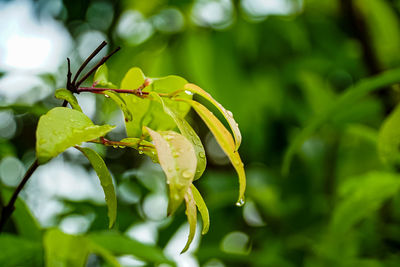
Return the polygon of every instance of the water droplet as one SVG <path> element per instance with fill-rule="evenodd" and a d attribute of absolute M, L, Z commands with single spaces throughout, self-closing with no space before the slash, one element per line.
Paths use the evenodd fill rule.
<path fill-rule="evenodd" d="M 119 148 L 125 148 L 127 146 L 121 145 L 120 144 Z"/>
<path fill-rule="evenodd" d="M 238 200 L 238 202 L 236 202 L 236 206 L 241 207 L 245 204 L 245 202 L 244 198 L 240 198 L 242 199 Z"/>
<path fill-rule="evenodd" d="M 173 136 L 169 135 L 165 135 L 164 138 L 164 139 L 168 141 L 172 140 Z"/>
<path fill-rule="evenodd" d="M 200 152 L 199 155 L 200 158 L 205 158 L 205 153 L 204 152 Z"/>
<path fill-rule="evenodd" d="M 105 94 L 104 96 L 107 98 L 111 97 L 110 96 Z"/>
<path fill-rule="evenodd" d="M 113 145 L 113 148 L 118 148 L 118 146 L 117 145 Z"/>
<path fill-rule="evenodd" d="M 191 171 L 187 170 L 186 170 L 182 172 L 182 176 L 185 178 L 189 178 L 193 176 L 193 173 Z"/>
<path fill-rule="evenodd" d="M 143 154 L 144 152 L 141 150 L 139 150 L 139 154 Z"/>
<path fill-rule="evenodd" d="M 233 117 L 233 115 L 231 111 L 230 110 L 226 110 L 227 114 L 231 117 Z"/>

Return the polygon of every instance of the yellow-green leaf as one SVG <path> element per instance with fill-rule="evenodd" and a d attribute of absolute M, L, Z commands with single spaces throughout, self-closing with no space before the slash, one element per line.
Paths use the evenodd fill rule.
<path fill-rule="evenodd" d="M 117 200 L 115 191 L 111 176 L 107 167 L 100 155 L 99 155 L 93 150 L 89 148 L 76 146 L 76 148 L 84 154 L 87 158 L 91 164 L 98 176 L 105 195 L 105 199 L 108 209 L 109 225 L 110 229 L 114 224 L 116 219 L 117 209 Z"/>
<path fill-rule="evenodd" d="M 149 142 L 145 140 L 143 140 L 139 138 L 126 138 L 119 141 L 121 142 L 125 145 L 129 147 L 133 148 L 139 151 L 140 154 L 144 154 L 148 156 L 152 159 L 153 162 L 158 163 L 157 151 L 152 143 Z"/>
<path fill-rule="evenodd" d="M 246 187 L 246 178 L 243 164 L 239 154 L 235 149 L 235 144 L 231 134 L 217 118 L 206 107 L 199 103 L 195 101 L 191 100 L 184 100 L 192 105 L 192 106 L 201 118 L 206 124 L 215 137 L 218 143 L 221 147 L 230 160 L 236 171 L 238 175 L 239 179 L 239 197 L 237 203 L 238 206 L 242 206 L 244 203 L 244 195 Z"/>
<path fill-rule="evenodd" d="M 148 110 L 150 103 L 149 99 L 143 99 L 139 97 L 134 94 L 121 93 L 117 95 L 119 95 L 124 101 L 127 109 L 123 109 L 125 120 L 127 135 L 129 137 L 139 137 L 142 132 L 142 121 Z M 121 89 L 130 89 L 134 90 L 142 86 L 145 81 L 145 76 L 139 68 L 135 67 L 129 70 L 124 77 L 121 83 Z M 147 91 L 146 87 L 143 91 Z"/>
<path fill-rule="evenodd" d="M 157 132 L 145 126 L 145 128 L 149 133 L 154 142 L 155 148 L 156 146 L 159 162 L 166 176 L 169 189 L 169 198 L 168 213 L 169 215 L 173 214 L 182 202 L 186 192 L 192 183 L 196 170 L 197 160 L 193 145 L 182 135 L 172 131 L 165 131 Z"/>
<path fill-rule="evenodd" d="M 86 115 L 81 112 L 71 109 L 62 107 L 58 107 L 51 110 L 40 118 L 39 121 L 36 133 L 36 153 L 38 158 L 39 164 L 43 164 L 47 162 L 52 158 L 56 156 L 70 147 L 103 136 L 114 128 L 114 126 L 106 125 L 101 126 L 95 125 L 93 123 Z"/>
<path fill-rule="evenodd" d="M 105 63 L 96 70 L 93 81 L 94 83 L 94 84 L 105 87 L 110 88 L 116 88 L 116 86 L 110 82 L 108 80 L 108 69 Z"/>
<path fill-rule="evenodd" d="M 192 192 L 191 188 L 189 188 L 185 195 L 186 209 L 186 214 L 188 219 L 189 227 L 189 233 L 187 242 L 184 248 L 181 252 L 181 254 L 187 251 L 190 246 L 191 242 L 192 242 L 195 235 L 197 220 L 197 212 L 196 205 Z"/>
<path fill-rule="evenodd" d="M 233 116 L 232 112 L 226 109 L 209 94 L 205 91 L 196 85 L 194 84 L 190 84 L 190 83 L 185 85 L 185 90 L 198 94 L 205 98 L 213 104 L 222 113 L 224 117 L 227 121 L 231 129 L 234 136 L 235 142 L 235 150 L 237 151 L 241 143 L 242 139 L 240 131 L 238 125 L 234 119 Z"/>
<path fill-rule="evenodd" d="M 390 164 L 396 164 L 400 163 L 400 153 L 399 149 L 400 141 L 400 127 L 399 129 L 400 121 L 400 105 L 398 105 L 396 109 L 387 117 L 382 126 L 379 132 L 378 139 L 378 151 L 379 155 L 383 162 Z"/>
<path fill-rule="evenodd" d="M 209 229 L 210 223 L 209 214 L 208 209 L 200 193 L 194 185 L 192 183 L 191 187 L 192 193 L 197 207 L 201 215 L 203 223 L 202 233 L 203 235 L 207 233 Z"/>
<path fill-rule="evenodd" d="M 196 171 L 194 179 L 195 180 L 199 179 L 203 173 L 206 167 L 206 160 L 205 151 L 200 139 L 196 132 L 192 128 L 187 121 L 180 117 L 179 115 L 166 105 L 162 98 L 156 93 L 152 92 L 150 94 L 154 100 L 158 101 L 162 105 L 164 112 L 172 118 L 179 129 L 182 135 L 183 135 L 193 144 L 194 148 L 197 158 L 197 164 Z M 191 105 L 186 105 L 189 106 Z"/>
<path fill-rule="evenodd" d="M 61 89 L 56 90 L 55 95 L 56 98 L 58 99 L 65 100 L 70 104 L 72 108 L 78 111 L 82 112 L 82 110 L 76 98 L 72 93 L 72 92 L 66 89 L 63 88 Z"/>

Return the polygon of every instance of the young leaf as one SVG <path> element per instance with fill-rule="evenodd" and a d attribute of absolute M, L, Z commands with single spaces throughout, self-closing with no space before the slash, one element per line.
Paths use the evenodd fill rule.
<path fill-rule="evenodd" d="M 112 91 L 105 91 L 101 93 L 113 100 L 119 107 L 123 113 L 125 120 L 127 123 L 133 120 L 133 118 L 132 114 L 125 101 L 121 96 L 121 95 Z"/>
<path fill-rule="evenodd" d="M 129 137 L 137 137 L 141 135 L 142 131 L 142 121 L 148 110 L 150 103 L 149 99 L 143 99 L 133 94 L 122 93 L 118 95 L 124 100 L 126 107 L 122 109 L 124 113 L 127 135 Z M 143 73 L 140 69 L 135 67 L 130 69 L 126 74 L 123 79 L 121 83 L 121 89 L 130 89 L 134 90 L 138 88 L 143 85 L 145 81 L 145 77 Z M 146 92 L 146 88 L 142 90 Z M 132 116 L 128 116 L 129 113 Z"/>
<path fill-rule="evenodd" d="M 93 84 L 97 86 L 97 85 L 103 87 L 115 89 L 118 87 L 112 83 L 108 81 L 108 69 L 105 63 L 96 70 L 93 81 Z"/>
<path fill-rule="evenodd" d="M 152 92 L 167 94 L 170 94 L 177 91 L 182 91 L 183 93 L 179 94 L 179 98 L 190 99 L 193 97 L 183 92 L 183 89 L 187 81 L 183 78 L 173 75 L 164 77 L 160 78 L 152 78 L 152 82 L 148 89 Z M 155 130 L 170 130 L 174 128 L 176 124 L 173 119 L 169 115 L 165 113 L 162 106 L 157 103 L 152 101 L 150 105 L 149 109 L 144 119 L 144 125 L 149 127 Z M 179 116 L 183 119 L 189 111 L 191 106 L 186 103 L 175 101 L 165 98 L 164 100 L 165 104 Z"/>
<path fill-rule="evenodd" d="M 209 94 L 205 91 L 196 85 L 194 84 L 190 84 L 190 83 L 185 85 L 185 90 L 198 94 L 205 98 L 213 104 L 222 113 L 224 117 L 227 121 L 233 133 L 235 141 L 235 151 L 237 151 L 241 143 L 242 139 L 240 131 L 236 122 L 233 117 L 233 114 L 229 111 L 227 110 Z"/>
<path fill-rule="evenodd" d="M 111 176 L 108 169 L 103 160 L 95 151 L 89 148 L 81 147 L 76 146 L 75 148 L 82 152 L 88 159 L 98 176 L 105 195 L 106 203 L 108 207 L 109 227 L 110 229 L 114 224 L 116 219 L 117 209 L 117 200 L 115 191 Z"/>
<path fill-rule="evenodd" d="M 156 93 L 153 92 L 149 94 L 153 97 L 153 99 L 157 101 L 162 105 L 164 112 L 172 118 L 179 129 L 182 135 L 186 137 L 193 145 L 197 158 L 197 162 L 196 173 L 194 179 L 195 180 L 199 179 L 203 173 L 206 167 L 206 160 L 205 151 L 200 139 L 196 132 L 192 128 L 187 121 L 182 118 L 170 108 L 166 105 L 162 98 Z"/>
<path fill-rule="evenodd" d="M 168 213 L 169 215 L 173 214 L 182 202 L 186 192 L 192 183 L 196 169 L 197 161 L 196 155 L 193 146 L 184 136 L 172 131 L 167 131 L 157 132 L 147 127 L 144 127 L 149 133 L 154 142 L 157 151 L 160 164 L 167 177 L 167 183 L 169 186 L 169 198 Z"/>
<path fill-rule="evenodd" d="M 186 244 L 184 248 L 181 252 L 181 254 L 187 251 L 195 235 L 197 220 L 197 212 L 195 200 L 194 200 L 191 188 L 189 188 L 185 195 L 186 209 L 186 214 L 188 219 L 189 227 L 190 227 L 188 239 Z"/>
<path fill-rule="evenodd" d="M 98 245 L 117 255 L 133 255 L 144 261 L 158 264 L 162 263 L 166 263 L 175 266 L 175 263 L 166 257 L 161 249 L 157 247 L 139 242 L 126 236 L 113 232 L 104 232 L 92 233 L 87 237 L 93 242 Z"/>
<path fill-rule="evenodd" d="M 70 104 L 72 108 L 78 111 L 82 112 L 82 110 L 76 98 L 72 93 L 71 91 L 62 88 L 57 90 L 56 89 L 55 96 L 58 99 L 65 100 Z"/>
<path fill-rule="evenodd" d="M 209 229 L 210 223 L 209 214 L 208 209 L 200 193 L 194 185 L 192 183 L 191 187 L 192 193 L 197 207 L 201 215 L 203 223 L 203 227 L 202 232 L 203 235 L 207 233 Z"/>
<path fill-rule="evenodd" d="M 230 160 L 236 171 L 238 175 L 240 188 L 239 191 L 239 197 L 237 203 L 238 206 L 242 206 L 244 203 L 244 196 L 246 185 L 246 178 L 244 168 L 239 153 L 235 149 L 235 144 L 231 134 L 229 132 L 224 126 L 206 107 L 199 103 L 195 101 L 191 100 L 184 100 L 192 105 L 192 106 L 201 118 L 206 124 L 215 137 L 218 143 L 221 147 Z"/>
<path fill-rule="evenodd" d="M 400 141 L 400 127 L 399 129 L 400 121 L 400 104 L 386 119 L 383 124 L 379 132 L 378 141 L 378 151 L 379 155 L 383 162 L 390 164 L 400 163 L 400 153 L 399 149 Z"/>
<path fill-rule="evenodd" d="M 36 133 L 36 153 L 38 158 L 39 164 L 43 164 L 49 161 L 49 160 L 70 147 L 81 143 L 87 141 L 103 136 L 114 128 L 114 126 L 106 125 L 101 126 L 95 125 L 93 123 L 88 117 L 81 112 L 71 109 L 62 107 L 58 107 L 51 110 L 40 118 L 39 121 Z"/>
<path fill-rule="evenodd" d="M 126 146 L 133 148 L 139 151 L 140 155 L 142 153 L 148 156 L 152 159 L 153 162 L 158 163 L 157 151 L 152 143 L 149 142 L 145 140 L 143 140 L 139 138 L 125 138 L 119 141 L 126 144 Z"/>

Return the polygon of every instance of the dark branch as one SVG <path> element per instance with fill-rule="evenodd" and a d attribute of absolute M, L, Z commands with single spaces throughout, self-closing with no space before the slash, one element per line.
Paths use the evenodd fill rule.
<path fill-rule="evenodd" d="M 8 220 L 15 208 L 14 205 L 20 192 L 33 173 L 37 168 L 39 166 L 37 158 L 25 174 L 22 180 L 14 192 L 11 198 L 6 206 L 2 209 L 0 221 L 0 232 L 2 232 L 2 230 L 7 220 Z"/>
<path fill-rule="evenodd" d="M 75 84 L 74 84 L 77 89 L 90 75 L 94 72 L 103 64 L 112 56 L 121 49 L 118 47 L 114 50 L 108 55 L 102 58 L 89 72 L 85 75 Z"/>
<path fill-rule="evenodd" d="M 76 82 L 80 74 L 90 61 L 107 45 L 107 42 L 105 41 L 103 41 L 92 53 L 83 63 L 78 70 L 74 77 L 73 82 L 72 80 L 72 85 L 76 86 Z M 77 88 L 79 86 L 78 84 Z"/>

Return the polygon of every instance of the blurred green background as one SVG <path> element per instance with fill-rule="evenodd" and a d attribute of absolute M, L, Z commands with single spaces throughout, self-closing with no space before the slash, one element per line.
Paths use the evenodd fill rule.
<path fill-rule="evenodd" d="M 319 129 L 310 133 L 295 154 L 287 176 L 282 174 L 284 154 L 297 135 L 314 117 L 324 113 L 343 93 L 362 79 L 400 65 L 400 0 L 155 0 L 95 1 L 55 0 L 23 1 L 0 1 L 0 176 L 3 204 L 34 159 L 35 129 L 39 117 L 60 102 L 53 97 L 55 89 L 66 86 L 66 57 L 70 57 L 74 71 L 103 39 L 109 41 L 108 50 L 120 45 L 123 49 L 109 60 L 110 80 L 118 85 L 129 68 L 137 65 L 150 77 L 179 75 L 205 89 L 234 114 L 244 137 L 240 153 L 245 164 L 248 183 L 246 204 L 240 208 L 235 206 L 238 184 L 235 171 L 195 112 L 188 114 L 205 145 L 209 161 L 205 174 L 196 184 L 209 207 L 211 222 L 209 234 L 197 237 L 189 252 L 178 255 L 184 244 L 188 229 L 183 208 L 172 218 L 166 218 L 167 201 L 163 174 L 158 166 L 133 150 L 99 147 L 118 187 L 118 217 L 114 232 L 126 242 L 98 233 L 107 229 L 107 212 L 102 193 L 95 174 L 82 156 L 70 150 L 38 169 L 22 193 L 22 199 L 0 242 L 0 266 L 43 266 L 75 266 L 90 237 L 98 235 L 109 252 L 117 257 L 122 266 L 169 266 L 161 259 L 163 254 L 181 266 L 400 266 L 400 178 L 395 169 L 382 164 L 377 152 L 378 131 L 382 123 L 394 108 L 399 98 L 399 87 L 395 85 L 354 100 L 326 118 Z M 83 93 L 77 97 L 85 112 L 97 124 L 107 123 L 119 126 L 109 137 L 115 141 L 125 137 L 122 116 L 113 103 L 103 97 Z M 94 251 L 85 264 L 89 266 L 108 266 L 107 253 Z M 82 239 L 71 241 L 52 227 L 56 227 L 68 234 L 82 234 Z M 66 261 L 64 265 L 47 262 L 52 252 Z"/>

